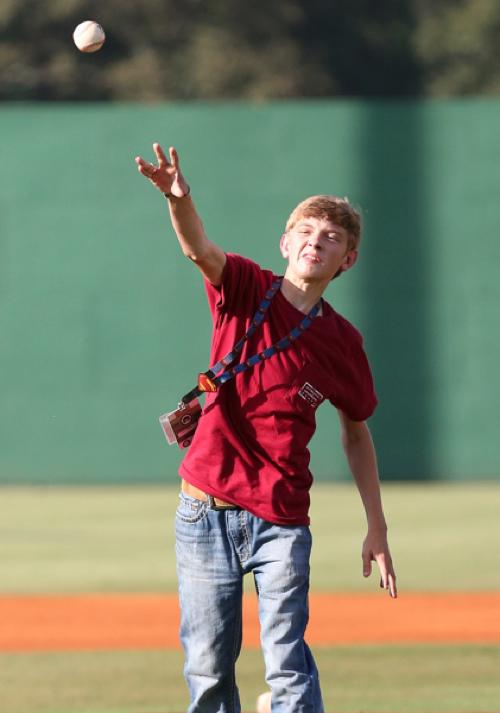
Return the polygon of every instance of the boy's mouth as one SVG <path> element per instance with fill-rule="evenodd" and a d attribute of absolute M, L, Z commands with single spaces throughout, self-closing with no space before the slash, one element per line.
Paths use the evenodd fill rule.
<path fill-rule="evenodd" d="M 302 255 L 302 258 L 313 264 L 320 264 L 321 261 L 317 255 L 310 253 L 306 253 Z"/>

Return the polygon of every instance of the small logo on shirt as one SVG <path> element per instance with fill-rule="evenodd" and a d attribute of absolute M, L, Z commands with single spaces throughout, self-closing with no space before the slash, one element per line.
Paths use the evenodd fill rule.
<path fill-rule="evenodd" d="M 323 395 L 308 382 L 305 382 L 298 392 L 298 395 L 304 399 L 311 407 L 316 408 L 319 406 L 323 399 Z"/>

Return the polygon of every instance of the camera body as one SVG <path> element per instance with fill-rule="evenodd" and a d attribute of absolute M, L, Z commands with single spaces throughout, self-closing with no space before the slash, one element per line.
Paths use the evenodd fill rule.
<path fill-rule="evenodd" d="M 170 446 L 176 442 L 181 449 L 185 449 L 190 445 L 200 417 L 202 412 L 200 402 L 196 398 L 187 404 L 181 402 L 176 410 L 159 416 L 160 425 Z"/>

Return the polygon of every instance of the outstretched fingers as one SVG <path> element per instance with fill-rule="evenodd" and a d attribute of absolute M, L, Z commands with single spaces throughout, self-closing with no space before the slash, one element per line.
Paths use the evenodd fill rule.
<path fill-rule="evenodd" d="M 369 577 L 372 572 L 372 562 L 376 562 L 380 575 L 380 587 L 387 590 L 392 598 L 397 598 L 396 576 L 390 552 L 384 536 L 382 543 L 378 537 L 375 542 L 369 534 L 363 544 L 362 554 L 363 574 L 364 577 Z"/>
<path fill-rule="evenodd" d="M 380 587 L 387 590 L 392 598 L 397 598 L 396 576 L 393 567 L 390 555 L 387 557 L 384 552 L 375 556 L 380 573 Z"/>
<path fill-rule="evenodd" d="M 159 168 L 163 168 L 170 165 L 170 164 L 160 144 L 155 142 L 153 145 L 153 149 L 157 158 Z"/>
<path fill-rule="evenodd" d="M 169 151 L 170 155 L 170 159 L 173 166 L 178 173 L 179 170 L 179 159 L 178 154 L 175 148 L 174 147 L 170 147 Z"/>
<path fill-rule="evenodd" d="M 140 156 L 135 157 L 135 161 L 139 172 L 151 181 L 155 187 L 162 191 L 166 196 L 173 195 L 179 198 L 189 194 L 189 187 L 182 175 L 179 168 L 179 157 L 174 147 L 169 147 L 170 161 L 159 143 L 155 142 L 153 148 L 157 161 L 157 166 L 153 163 L 146 161 Z"/>
<path fill-rule="evenodd" d="M 389 592 L 391 597 L 395 599 L 398 595 L 397 590 L 396 579 L 395 575 L 390 574 L 389 576 L 388 585 Z"/>
<path fill-rule="evenodd" d="M 141 174 L 150 179 L 152 179 L 158 169 L 151 163 L 146 161 L 139 156 L 136 156 L 135 160 L 138 170 Z"/>
<path fill-rule="evenodd" d="M 394 574 L 388 573 L 386 577 L 381 577 L 380 583 L 380 587 L 387 590 L 392 598 L 397 598 L 397 591 L 396 578 Z"/>

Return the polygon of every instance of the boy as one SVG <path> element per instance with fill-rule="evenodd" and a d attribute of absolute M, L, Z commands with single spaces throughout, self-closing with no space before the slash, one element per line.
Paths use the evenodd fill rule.
<path fill-rule="evenodd" d="M 308 513 L 311 478 L 307 445 L 315 430 L 315 408 L 328 398 L 339 412 L 343 446 L 366 511 L 368 530 L 362 549 L 363 576 L 371 574 L 371 561 L 378 562 L 382 586 L 396 598 L 396 580 L 387 540 L 374 447 L 365 421 L 377 405 L 370 371 L 359 333 L 321 297 L 331 280 L 355 265 L 360 237 L 360 217 L 347 201 L 330 196 L 315 196 L 298 205 L 289 218 L 279 247 L 288 264 L 283 279 L 240 256 L 227 254 L 207 238 L 180 168 L 177 152 L 171 147 L 168 159 L 159 145 L 154 143 L 157 166 L 136 157 L 137 169 L 167 196 L 171 220 L 183 252 L 203 274 L 214 324 L 211 361 L 229 379 L 208 395 L 194 438 L 180 469 L 182 481 L 179 507 L 176 514 L 176 549 L 181 611 L 181 639 L 185 654 L 185 674 L 191 697 L 189 713 L 240 713 L 234 670 L 241 645 L 242 577 L 252 571 L 258 596 L 262 646 L 273 713 L 323 713 L 317 668 L 304 638 L 308 616 L 309 560 L 311 544 Z M 218 374 L 210 372 L 211 384 Z"/>

